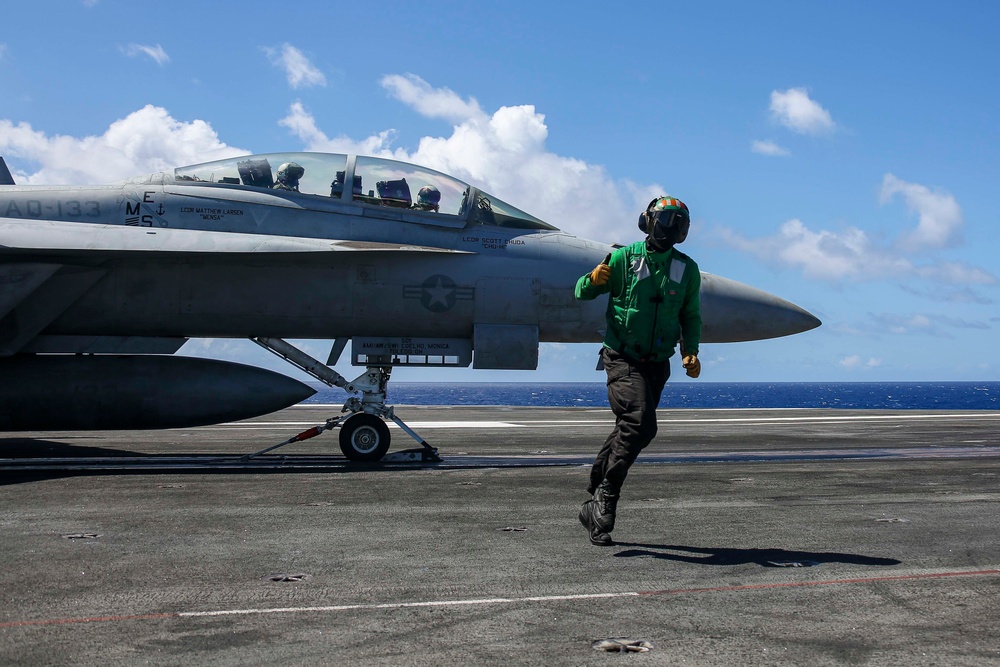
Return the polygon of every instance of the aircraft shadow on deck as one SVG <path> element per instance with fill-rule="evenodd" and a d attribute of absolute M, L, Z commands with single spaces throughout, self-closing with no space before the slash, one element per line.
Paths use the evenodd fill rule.
<path fill-rule="evenodd" d="M 393 464 L 384 462 L 352 462 L 339 455 L 268 455 L 246 458 L 249 453 L 192 452 L 164 455 L 91 445 L 22 437 L 0 438 L 0 486 L 29 483 L 53 479 L 88 476 L 160 475 L 169 474 L 216 475 L 386 472 L 434 467 L 433 463 L 418 462 Z"/>
<path fill-rule="evenodd" d="M 644 557 L 715 566 L 729 566 L 747 564 L 755 564 L 765 567 L 806 567 L 832 563 L 872 566 L 893 566 L 903 564 L 900 560 L 844 553 L 798 551 L 779 549 L 703 548 L 691 546 L 642 544 L 617 541 L 616 546 L 632 547 L 613 555 L 619 558 L 637 558 Z"/>
<path fill-rule="evenodd" d="M 21 437 L 0 438 L 0 459 L 40 459 L 74 457 L 110 457 L 143 456 L 143 454 L 122 449 L 117 449 L 95 446 L 87 444 L 75 444 L 59 441 Z M 91 438 L 73 438 L 78 441 L 89 439 L 100 441 L 100 437 L 95 436 Z"/>

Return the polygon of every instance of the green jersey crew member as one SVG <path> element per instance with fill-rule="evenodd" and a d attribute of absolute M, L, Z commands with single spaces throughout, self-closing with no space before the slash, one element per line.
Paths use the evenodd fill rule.
<path fill-rule="evenodd" d="M 584 503 L 579 516 L 580 521 L 589 532 L 591 543 L 600 546 L 614 545 L 610 535 L 614 527 L 619 494 L 630 467 L 657 433 L 656 410 L 670 372 L 668 361 L 681 341 L 682 364 L 689 377 L 696 378 L 701 374 L 698 354 L 701 335 L 700 294 L 701 278 L 697 263 L 673 246 L 684 241 L 690 226 L 689 210 L 683 202 L 668 195 L 653 200 L 639 217 L 639 227 L 646 235 L 646 239 L 615 250 L 604 262 L 578 280 L 575 290 L 576 299 L 590 300 L 610 292 L 607 314 L 607 328 L 601 355 L 606 372 L 609 402 L 616 419 L 615 427 L 607 438 L 592 467 L 588 492 L 593 498 Z"/>

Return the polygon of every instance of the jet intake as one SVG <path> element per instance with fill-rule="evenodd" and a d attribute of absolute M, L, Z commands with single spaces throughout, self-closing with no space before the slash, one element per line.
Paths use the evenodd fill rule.
<path fill-rule="evenodd" d="M 312 388 L 299 381 L 269 370 L 219 360 L 153 355 L 124 356 L 114 355 L 17 355 L 0 360 L 0 431 L 39 431 L 149 429 L 190 427 L 244 419 L 276 411 L 299 402 L 315 393 Z"/>

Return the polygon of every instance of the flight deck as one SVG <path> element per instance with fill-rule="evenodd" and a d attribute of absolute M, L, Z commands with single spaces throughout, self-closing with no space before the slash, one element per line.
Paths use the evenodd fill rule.
<path fill-rule="evenodd" d="M 353 464 L 340 455 L 335 431 L 258 456 L 252 455 L 337 415 L 340 406 L 301 406 L 246 421 L 198 428 L 124 432 L 39 432 L 0 434 L 0 541 L 4 598 L 0 611 L 0 660 L 5 664 L 351 663 L 364 664 L 606 664 L 602 640 L 623 638 L 652 645 L 643 664 L 986 664 L 1000 660 L 998 529 L 1000 525 L 1000 411 L 661 410 L 659 434 L 632 470 L 623 493 L 613 548 L 592 547 L 575 517 L 585 493 L 589 463 L 613 423 L 608 409 L 397 406 L 397 413 L 439 452 L 442 462 L 393 461 L 391 455 L 416 444 L 395 429 L 389 460 Z"/>

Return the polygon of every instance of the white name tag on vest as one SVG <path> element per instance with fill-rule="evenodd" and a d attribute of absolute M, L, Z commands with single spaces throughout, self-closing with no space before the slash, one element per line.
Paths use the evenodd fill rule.
<path fill-rule="evenodd" d="M 633 260 L 632 266 L 632 270 L 636 277 L 636 281 L 640 281 L 650 277 L 651 272 L 645 257 L 640 257 Z"/>
<path fill-rule="evenodd" d="M 686 263 L 677 259 L 673 259 L 670 266 L 669 275 L 671 281 L 679 283 L 682 282 L 683 277 L 686 267 Z"/>

